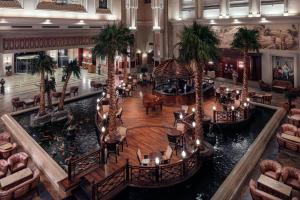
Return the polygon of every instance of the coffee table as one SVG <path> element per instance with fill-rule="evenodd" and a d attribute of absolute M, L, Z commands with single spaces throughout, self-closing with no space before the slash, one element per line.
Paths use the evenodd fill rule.
<path fill-rule="evenodd" d="M 258 184 L 258 188 L 264 191 L 282 199 L 286 200 L 290 200 L 292 191 L 292 187 L 288 186 L 283 183 L 268 177 L 262 174 L 259 178 L 257 182 Z"/>
<path fill-rule="evenodd" d="M 283 133 L 282 132 L 282 136 L 281 134 L 282 138 L 298 143 L 300 143 L 300 137 L 294 136 L 289 134 Z"/>
<path fill-rule="evenodd" d="M 19 171 L 15 173 L 5 177 L 5 178 L 0 179 L 0 185 L 2 190 L 7 190 L 16 186 L 32 178 L 33 177 L 33 173 L 31 169 L 30 168 L 26 168 L 24 169 Z"/>

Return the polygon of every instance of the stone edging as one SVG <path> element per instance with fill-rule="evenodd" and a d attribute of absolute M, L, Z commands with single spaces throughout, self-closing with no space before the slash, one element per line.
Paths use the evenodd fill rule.
<path fill-rule="evenodd" d="M 271 109 L 276 109 L 276 111 L 273 115 L 269 122 L 268 122 L 252 144 L 251 145 L 245 154 L 235 166 L 234 168 L 225 180 L 211 199 L 214 200 L 230 200 L 239 199 L 239 197 L 242 185 L 243 185 L 261 157 L 267 146 L 269 142 L 274 135 L 275 131 L 286 114 L 286 110 L 282 108 L 256 103 L 252 104 L 257 105 Z"/>

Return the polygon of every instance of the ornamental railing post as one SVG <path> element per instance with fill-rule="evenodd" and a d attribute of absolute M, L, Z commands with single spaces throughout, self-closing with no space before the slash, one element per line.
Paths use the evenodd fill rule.
<path fill-rule="evenodd" d="M 182 163 L 183 167 L 182 165 L 183 169 L 183 176 L 187 175 L 186 174 L 186 159 L 184 158 L 182 159 Z"/>
<path fill-rule="evenodd" d="M 125 168 L 126 172 L 126 177 L 125 177 L 127 182 L 129 182 L 130 178 L 128 177 L 130 177 L 129 166 L 129 159 L 126 159 L 126 170 Z"/>
<path fill-rule="evenodd" d="M 155 178 L 157 183 L 159 183 L 159 165 L 156 165 L 155 170 Z"/>

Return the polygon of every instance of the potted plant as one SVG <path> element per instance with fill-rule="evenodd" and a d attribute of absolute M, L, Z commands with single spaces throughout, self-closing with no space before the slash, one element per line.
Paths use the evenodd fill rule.
<path fill-rule="evenodd" d="M 288 101 L 288 102 L 284 104 L 284 108 L 288 110 L 286 111 L 288 111 L 293 108 L 295 107 L 295 105 L 291 103 L 297 98 L 297 93 L 293 91 L 289 90 L 285 92 L 285 97 Z"/>
<path fill-rule="evenodd" d="M 12 66 L 10 65 L 9 65 L 5 67 L 6 71 L 6 75 L 9 76 L 13 75 L 12 74 L 12 70 L 11 72 L 12 69 Z"/>

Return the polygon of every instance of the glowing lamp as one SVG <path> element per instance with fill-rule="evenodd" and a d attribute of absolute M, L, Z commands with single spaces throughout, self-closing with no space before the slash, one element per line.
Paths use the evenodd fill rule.
<path fill-rule="evenodd" d="M 181 154 L 182 158 L 184 159 L 186 156 L 186 152 L 183 150 Z"/>
<path fill-rule="evenodd" d="M 158 157 L 156 157 L 155 160 L 155 164 L 158 165 L 160 164 L 160 161 Z"/>

